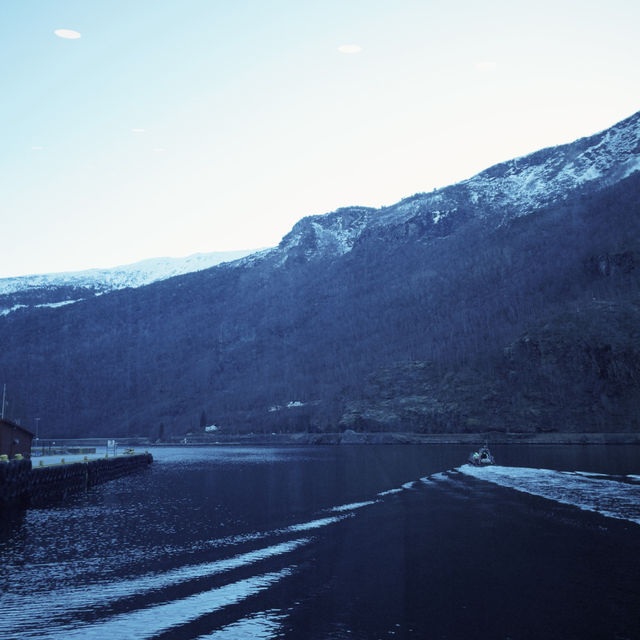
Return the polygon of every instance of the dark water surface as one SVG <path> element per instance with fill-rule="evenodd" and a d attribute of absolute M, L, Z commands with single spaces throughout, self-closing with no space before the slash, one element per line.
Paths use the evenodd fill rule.
<path fill-rule="evenodd" d="M 4 515 L 0 527 L 0 639 L 12 638 L 164 638 L 213 640 L 235 638 L 336 638 L 640 639 L 640 447 L 509 446 L 492 450 L 500 466 L 482 469 L 466 466 L 467 447 L 443 446 L 235 447 L 157 449 L 152 469 L 96 488 L 54 507 Z"/>

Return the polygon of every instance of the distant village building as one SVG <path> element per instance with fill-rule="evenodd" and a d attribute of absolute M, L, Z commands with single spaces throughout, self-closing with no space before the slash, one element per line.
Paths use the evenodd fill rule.
<path fill-rule="evenodd" d="M 13 422 L 6 419 L 0 419 L 0 455 L 7 455 L 10 459 L 15 457 L 16 454 L 20 454 L 25 457 L 30 457 L 31 453 L 31 446 L 34 435 L 31 431 Z"/>

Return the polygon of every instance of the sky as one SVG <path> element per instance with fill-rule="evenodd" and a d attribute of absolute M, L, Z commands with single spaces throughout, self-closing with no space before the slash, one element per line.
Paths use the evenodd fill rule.
<path fill-rule="evenodd" d="M 635 0 L 590 1 L 350 0 L 2 0 L 0 12 L 0 277 L 122 265 L 146 258 L 272 246 L 302 217 L 350 205 L 385 206 L 413 194 L 458 182 L 498 162 L 595 133 L 640 110 L 640 3 Z"/>

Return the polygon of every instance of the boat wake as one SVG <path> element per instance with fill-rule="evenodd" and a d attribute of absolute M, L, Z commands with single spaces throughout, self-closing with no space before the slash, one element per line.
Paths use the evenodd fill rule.
<path fill-rule="evenodd" d="M 57 639 L 123 637 L 150 638 L 183 626 L 265 592 L 274 585 L 296 574 L 299 561 L 306 562 L 305 557 L 296 559 L 295 554 L 311 546 L 316 539 L 312 537 L 295 537 L 302 533 L 317 534 L 320 530 L 355 516 L 356 511 L 380 502 L 380 497 L 374 499 L 339 505 L 326 510 L 316 518 L 269 531 L 256 532 L 194 544 L 205 553 L 224 553 L 240 545 L 255 545 L 266 539 L 266 545 L 210 561 L 190 564 L 186 559 L 192 557 L 193 549 L 186 549 L 184 558 L 176 557 L 175 567 L 154 573 L 147 573 L 133 578 L 111 579 L 91 584 L 64 587 L 46 592 L 24 590 L 5 593 L 1 597 L 3 617 L 0 640 L 28 638 Z M 251 637 L 256 638 L 272 638 L 286 614 L 274 611 L 257 611 L 216 629 L 198 639 Z M 167 594 L 178 592 L 180 596 L 167 598 Z M 219 585 L 229 574 L 226 584 Z"/>
<path fill-rule="evenodd" d="M 210 634 L 198 637 L 197 640 L 230 640 L 255 639 L 257 640 L 277 637 L 278 632 L 281 628 L 282 622 L 286 616 L 278 610 L 270 610 L 250 615 L 232 623 L 224 626 Z"/>
<path fill-rule="evenodd" d="M 454 470 L 460 474 L 564 504 L 571 505 L 583 510 L 595 512 L 607 517 L 626 520 L 640 525 L 640 485 L 635 476 L 616 476 L 577 471 L 570 472 L 542 469 L 498 466 L 478 467 L 467 464 Z"/>
<path fill-rule="evenodd" d="M 51 640 L 58 639 L 123 637 L 148 638 L 175 632 L 202 640 L 223 640 L 227 638 L 278 638 L 294 605 L 283 606 L 274 595 L 276 585 L 299 578 L 312 562 L 323 534 L 353 518 L 360 518 L 372 508 L 384 508 L 404 496 L 415 504 L 431 492 L 443 490 L 468 497 L 480 492 L 480 481 L 486 490 L 495 485 L 523 492 L 611 517 L 640 524 L 640 476 L 614 476 L 585 472 L 565 472 L 543 469 L 492 466 L 480 467 L 467 464 L 455 469 L 436 473 L 381 491 L 370 497 L 320 510 L 306 520 L 265 531 L 251 531 L 227 538 L 195 540 L 189 548 L 176 549 L 162 560 L 168 565 L 157 571 L 113 579 L 113 574 L 95 582 L 77 579 L 76 584 L 60 583 L 57 589 L 44 591 L 27 587 L 5 591 L 1 597 L 3 617 L 0 638 L 22 639 L 36 637 Z"/>

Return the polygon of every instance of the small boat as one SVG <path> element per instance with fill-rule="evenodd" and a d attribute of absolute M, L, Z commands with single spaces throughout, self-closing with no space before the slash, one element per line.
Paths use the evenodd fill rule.
<path fill-rule="evenodd" d="M 495 461 L 486 443 L 485 446 L 481 447 L 478 451 L 472 452 L 469 456 L 468 462 L 475 466 L 486 466 L 495 464 Z"/>

